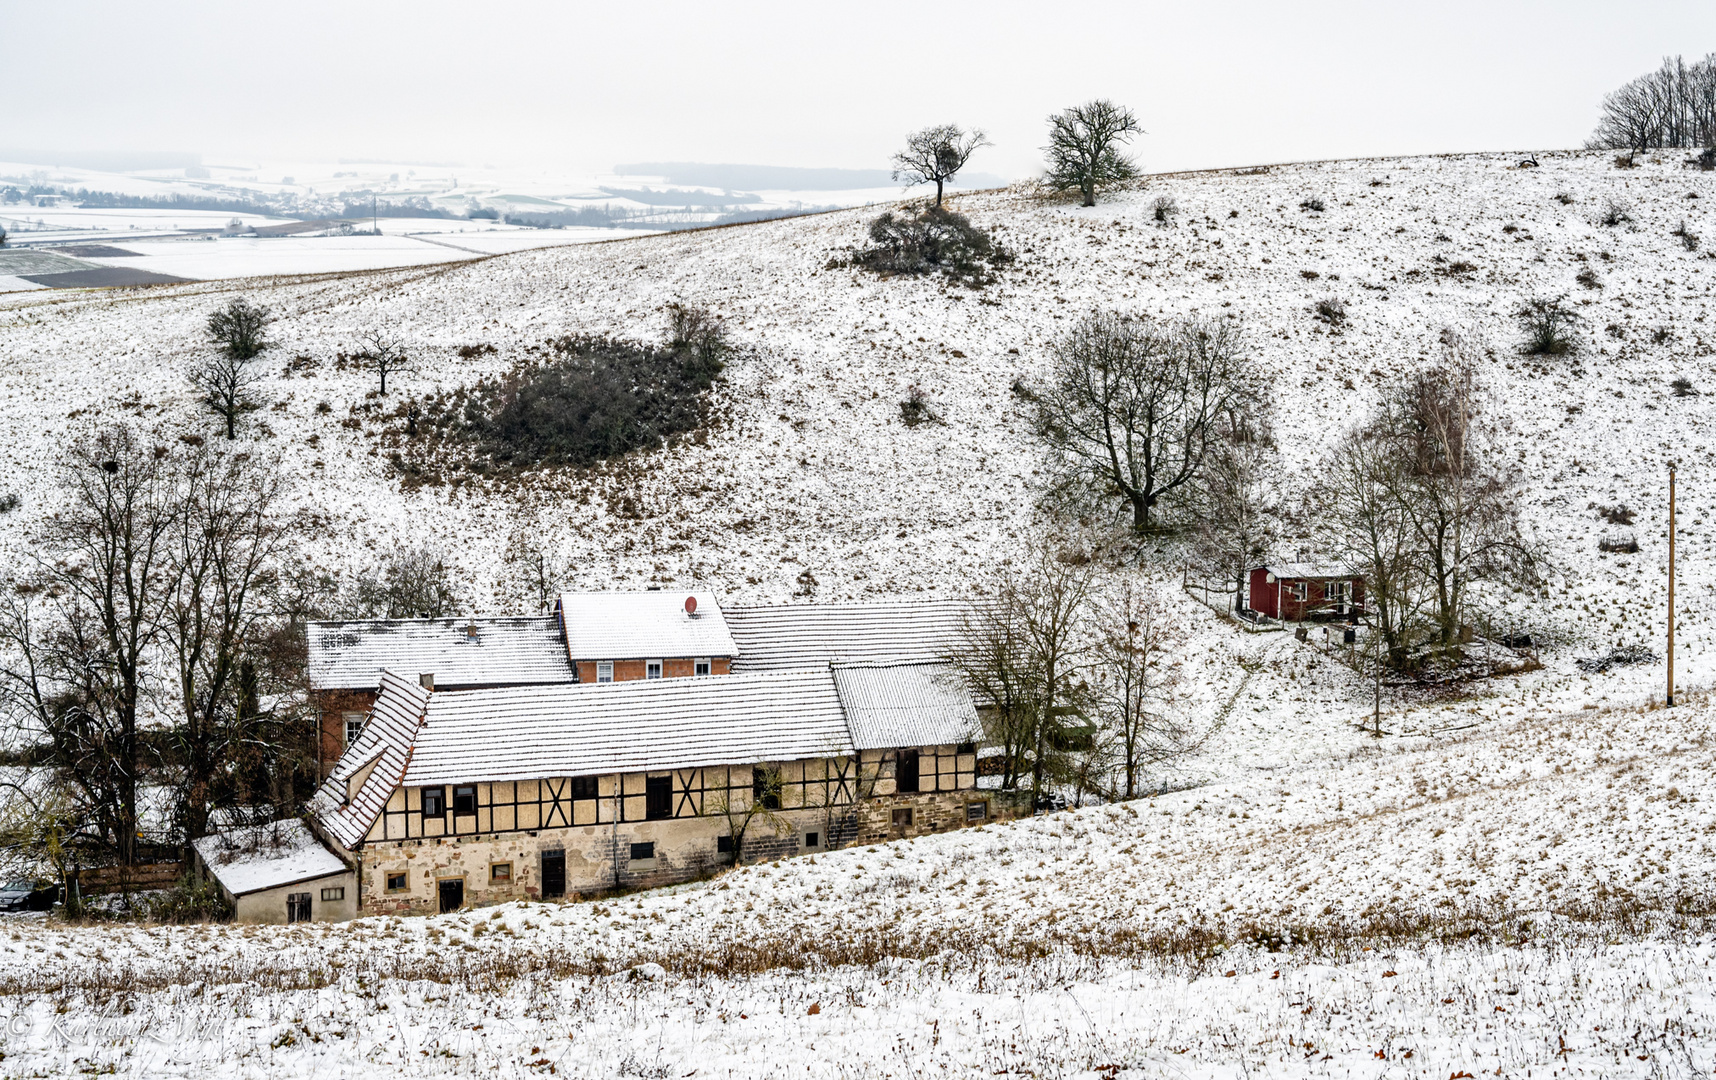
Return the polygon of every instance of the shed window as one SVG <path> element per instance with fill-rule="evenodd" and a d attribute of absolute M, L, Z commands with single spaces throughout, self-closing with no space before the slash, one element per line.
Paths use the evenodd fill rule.
<path fill-rule="evenodd" d="M 646 819 L 651 820 L 667 819 L 673 817 L 672 798 L 672 776 L 646 777 Z"/>
<path fill-rule="evenodd" d="M 358 712 L 348 712 L 343 714 L 345 738 L 345 744 L 348 748 L 355 743 L 361 735 L 365 721 L 365 714 Z"/>
<path fill-rule="evenodd" d="M 706 658 L 699 658 L 694 660 L 694 676 L 707 676 L 711 674 L 712 669 L 710 659 Z"/>
<path fill-rule="evenodd" d="M 446 792 L 444 786 L 422 788 L 422 813 L 424 817 L 439 817 L 445 814 L 445 806 Z"/>
<path fill-rule="evenodd" d="M 649 861 L 655 859 L 655 842 L 643 842 L 641 843 L 631 843 L 630 848 L 630 857 L 632 861 Z"/>
<path fill-rule="evenodd" d="M 646 671 L 645 675 L 646 679 L 661 679 L 663 676 L 663 662 L 658 659 L 646 661 Z"/>
<path fill-rule="evenodd" d="M 311 920 L 312 898 L 309 892 L 287 894 L 287 923 L 305 922 Z"/>
<path fill-rule="evenodd" d="M 986 820 L 988 816 L 988 802 L 973 802 L 966 805 L 966 821 L 971 822 L 977 822 Z"/>
<path fill-rule="evenodd" d="M 1289 594 L 1292 598 L 1298 601 L 1303 602 L 1308 599 L 1308 585 L 1304 582 L 1299 582 L 1294 584 L 1290 587 Z"/>
<path fill-rule="evenodd" d="M 569 787 L 569 797 L 573 799 L 594 799 L 598 797 L 597 784 L 597 778 L 593 776 L 571 777 Z"/>
<path fill-rule="evenodd" d="M 913 808 L 900 808 L 892 811 L 892 825 L 897 830 L 903 830 L 912 826 L 914 818 Z"/>
<path fill-rule="evenodd" d="M 475 785 L 459 785 L 454 788 L 454 814 L 459 815 L 474 815 L 477 811 L 477 790 Z"/>
<path fill-rule="evenodd" d="M 599 662 L 597 665 L 597 683 L 610 683 L 614 681 L 614 663 L 610 661 L 608 662 Z"/>
<path fill-rule="evenodd" d="M 398 873 L 387 873 L 386 878 L 386 891 L 391 892 L 401 892 L 408 889 L 408 875 L 402 871 Z"/>
<path fill-rule="evenodd" d="M 325 902 L 332 901 L 343 901 L 345 890 L 342 885 L 341 887 L 331 887 L 321 889 L 321 900 Z"/>
<path fill-rule="evenodd" d="M 734 851 L 734 838 L 730 835 L 724 835 L 717 838 L 717 850 L 718 854 L 732 854 Z"/>
<path fill-rule="evenodd" d="M 490 883 L 509 883 L 512 879 L 512 864 L 508 862 L 495 862 L 490 865 Z"/>
<path fill-rule="evenodd" d="M 820 834 L 817 832 L 808 832 L 804 834 L 804 847 L 808 849 L 818 848 L 820 845 Z"/>

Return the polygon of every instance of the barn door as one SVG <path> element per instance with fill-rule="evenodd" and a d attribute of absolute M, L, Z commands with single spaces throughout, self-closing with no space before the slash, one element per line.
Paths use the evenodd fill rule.
<path fill-rule="evenodd" d="M 557 851 L 545 851 L 541 853 L 541 877 L 543 898 L 563 897 L 565 893 L 565 854 L 563 850 Z"/>
<path fill-rule="evenodd" d="M 456 911 L 462 907 L 464 902 L 464 883 L 462 878 L 439 880 L 438 886 L 439 912 L 446 913 Z"/>

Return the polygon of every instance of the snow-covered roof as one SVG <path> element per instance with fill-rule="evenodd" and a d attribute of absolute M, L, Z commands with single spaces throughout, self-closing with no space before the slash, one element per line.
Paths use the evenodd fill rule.
<path fill-rule="evenodd" d="M 380 677 L 380 692 L 370 718 L 357 740 L 348 747 L 310 803 L 312 808 L 331 835 L 348 848 L 361 841 L 402 778 L 431 696 L 416 680 L 387 671 Z M 367 767 L 369 772 L 356 792 L 349 792 L 349 782 Z"/>
<path fill-rule="evenodd" d="M 739 651 L 731 667 L 736 672 L 804 669 L 836 661 L 874 663 L 942 659 L 957 650 L 970 604 L 961 600 L 734 607 L 725 613 Z"/>
<path fill-rule="evenodd" d="M 1281 579 L 1313 579 L 1346 578 L 1358 576 L 1349 568 L 1333 563 L 1292 562 L 1266 564 L 1261 568 Z"/>
<path fill-rule="evenodd" d="M 563 593 L 558 604 L 565 635 L 564 660 L 599 660 L 734 656 L 738 649 L 713 595 L 706 592 L 648 591 L 628 592 Z M 687 597 L 696 598 L 695 613 L 686 612 Z"/>
<path fill-rule="evenodd" d="M 376 688 L 384 668 L 414 676 L 431 672 L 439 686 L 514 685 L 573 682 L 577 677 L 566 657 L 557 619 L 552 616 L 532 617 L 466 618 L 313 622 L 308 625 L 308 668 L 312 690 Z"/>
<path fill-rule="evenodd" d="M 981 730 L 968 685 L 953 666 L 945 663 L 834 665 L 832 670 L 854 745 L 858 750 L 962 743 L 976 739 Z"/>
<path fill-rule="evenodd" d="M 348 867 L 340 858 L 327 849 L 302 820 L 290 819 L 229 830 L 200 838 L 193 843 L 201 861 L 229 894 L 236 897 L 263 890 L 299 883 L 346 872 Z"/>
<path fill-rule="evenodd" d="M 406 785 L 517 780 L 776 761 L 850 754 L 853 746 L 830 671 L 815 671 L 633 681 L 560 687 L 522 687 L 432 694 L 404 779 Z"/>

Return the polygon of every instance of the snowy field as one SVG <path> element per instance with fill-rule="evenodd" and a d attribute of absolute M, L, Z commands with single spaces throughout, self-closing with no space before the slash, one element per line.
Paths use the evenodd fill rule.
<path fill-rule="evenodd" d="M 1506 620 L 1552 638 L 1541 671 L 1478 683 L 1456 701 L 1384 699 L 1384 739 L 1361 734 L 1371 691 L 1311 643 L 1238 632 L 1178 591 L 1178 573 L 1159 572 L 1185 617 L 1180 708 L 1226 722 L 1203 756 L 1151 784 L 1204 786 L 1156 799 L 729 874 L 713 884 L 592 905 L 511 908 L 325 930 L 18 928 L 0 975 L 26 1016 L 3 1050 L 26 1073 L 97 1067 L 264 1076 L 439 1068 L 448 1074 L 901 1076 L 1018 1070 L 1060 1075 L 1256 1076 L 1701 1075 L 1712 1068 L 1711 912 L 1709 709 L 1641 710 L 1661 688 L 1661 662 L 1587 676 L 1573 661 L 1622 643 L 1662 648 L 1667 463 L 1681 464 L 1678 684 L 1696 689 L 1716 682 L 1712 642 L 1716 333 L 1706 321 L 1716 263 L 1671 231 L 1707 232 L 1716 178 L 1664 159 L 1617 171 L 1606 154 L 1540 154 L 1534 170 L 1498 154 L 1341 162 L 1162 177 L 1089 211 L 1005 191 L 959 197 L 956 205 L 1020 255 L 982 292 L 827 268 L 864 237 L 864 211 L 320 280 L 203 283 L 105 295 L 22 292 L 0 300 L 0 488 L 23 498 L 0 522 L 0 570 L 27 567 L 33 527 L 53 507 L 52 464 L 69 427 L 122 418 L 169 439 L 216 429 L 183 380 L 209 311 L 242 293 L 276 310 L 272 403 L 241 434 L 295 478 L 294 502 L 324 522 L 303 560 L 350 573 L 397 546 L 427 541 L 450 553 L 471 612 L 524 611 L 525 591 L 502 557 L 509 532 L 538 529 L 572 568 L 569 588 L 704 587 L 733 602 L 788 602 L 811 578 L 816 599 L 970 595 L 1040 527 L 1041 464 L 1013 381 L 1041 379 L 1053 338 L 1090 307 L 1241 316 L 1278 400 L 1277 432 L 1293 483 L 1302 483 L 1388 380 L 1434 360 L 1444 326 L 1482 334 L 1490 415 L 1527 478 L 1519 513 L 1555 563 L 1549 590 L 1509 598 Z M 607 469 L 505 482 L 456 473 L 405 486 L 390 463 L 402 400 L 503 372 L 545 337 L 587 330 L 658 339 L 667 303 L 707 304 L 749 353 L 728 369 L 711 435 Z M 1566 293 L 1588 345 L 1576 362 L 1523 358 L 1512 315 L 1526 299 Z M 378 321 L 407 337 L 418 369 L 375 398 L 373 378 L 335 361 Z M 699 958 L 724 942 L 829 958 L 827 968 L 715 976 Z M 94 1017 L 121 985 L 134 1007 L 68 1058 L 44 1026 L 52 1016 Z M 1596 510 L 1620 504 L 1635 511 L 1636 555 L 1598 552 L 1617 532 Z M 944 422 L 904 427 L 898 402 L 920 385 Z M 1312 304 L 1329 296 L 1347 304 L 1339 333 L 1314 318 Z M 1246 942 L 1290 929 L 1311 939 L 1273 954 Z M 1165 193 L 1184 211 L 1170 229 L 1151 221 L 1151 201 Z M 174 1034 L 190 1016 L 223 1018 L 208 1040 Z M 648 960 L 666 969 L 661 980 L 598 976 Z M 1630 223 L 1599 223 L 1608 199 L 1625 202 Z M 834 943 L 879 943 L 844 966 Z M 1322 543 L 1312 528 L 1277 554 Z"/>
<path fill-rule="evenodd" d="M 306 927 L 88 927 L 68 930 L 22 921 L 0 944 L 0 1007 L 12 1010 L 1 1047 L 17 1076 L 99 1071 L 241 1076 L 430 1075 L 765 1076 L 871 1077 L 1015 1072 L 1054 1076 L 1448 1076 L 1469 1075 L 1702 1076 L 1716 1065 L 1711 875 L 1716 869 L 1715 711 L 1703 700 L 1672 710 L 1589 710 L 1368 750 L 1287 775 L 1259 773 L 1196 791 L 732 871 L 710 882 L 593 903 L 512 904 L 453 915 Z"/>

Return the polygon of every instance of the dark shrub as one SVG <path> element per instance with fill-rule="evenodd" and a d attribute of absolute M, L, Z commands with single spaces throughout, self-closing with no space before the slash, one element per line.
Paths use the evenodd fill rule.
<path fill-rule="evenodd" d="M 1620 225 L 1630 223 L 1634 220 L 1631 209 L 1626 202 L 1613 198 L 1606 198 L 1598 215 L 1598 223 L 1608 227 L 1616 227 Z"/>
<path fill-rule="evenodd" d="M 1334 297 L 1329 297 L 1318 301 L 1314 307 L 1315 314 L 1318 319 L 1331 325 L 1339 325 L 1346 320 L 1346 309 L 1343 301 Z"/>
<path fill-rule="evenodd" d="M 1699 393 L 1689 379 L 1683 376 L 1675 379 L 1670 384 L 1675 396 L 1682 397 L 1697 396 Z"/>
<path fill-rule="evenodd" d="M 941 273 L 980 284 L 986 281 L 985 266 L 999 266 L 1010 259 L 1005 251 L 993 243 L 987 233 L 971 224 L 965 216 L 945 209 L 929 209 L 912 217 L 887 211 L 871 223 L 868 236 L 873 246 L 857 253 L 853 262 L 884 275 Z"/>
<path fill-rule="evenodd" d="M 1618 553 L 1631 554 L 1639 552 L 1639 545 L 1635 537 L 1626 537 L 1622 538 L 1606 538 L 1599 541 L 1599 550 L 1608 553 Z"/>
<path fill-rule="evenodd" d="M 1700 239 L 1698 235 L 1687 228 L 1685 220 L 1683 218 L 1677 227 L 1670 233 L 1680 239 L 1685 249 L 1689 251 L 1694 251 L 1699 247 Z"/>
<path fill-rule="evenodd" d="M 1634 524 L 1635 518 L 1634 511 L 1624 505 L 1617 506 L 1606 506 L 1597 508 L 1597 516 L 1611 524 L 1627 526 Z"/>
<path fill-rule="evenodd" d="M 1603 287 L 1600 279 L 1593 269 L 1587 268 L 1577 274 L 1575 280 L 1582 286 L 1589 289 L 1599 289 Z"/>
<path fill-rule="evenodd" d="M 903 421 L 909 427 L 914 427 L 921 423 L 938 421 L 939 417 L 934 413 L 927 396 L 919 385 L 914 384 L 909 387 L 906 398 L 899 403 Z"/>
<path fill-rule="evenodd" d="M 7 492 L 0 495 L 0 513 L 7 513 L 17 509 L 21 504 L 21 498 L 16 492 Z"/>
<path fill-rule="evenodd" d="M 557 340 L 550 356 L 525 361 L 507 375 L 475 386 L 464 406 L 462 432 L 498 463 L 520 467 L 540 465 L 588 465 L 638 449 L 660 445 L 667 437 L 703 426 L 707 411 L 707 392 L 721 368 L 721 346 L 704 337 L 700 344 L 666 348 L 583 335 Z"/>
<path fill-rule="evenodd" d="M 1527 336 L 1522 351 L 1528 355 L 1569 355 L 1577 350 L 1578 340 L 1575 324 L 1578 317 L 1565 303 L 1565 296 L 1530 300 L 1515 316 Z"/>
<path fill-rule="evenodd" d="M 1173 197 L 1165 195 L 1156 198 L 1152 204 L 1152 218 L 1160 226 L 1166 227 L 1172 224 L 1174 219 L 1180 212 L 1176 201 Z"/>
<path fill-rule="evenodd" d="M 1326 205 L 1322 199 L 1315 197 L 1309 197 L 1301 201 L 1299 205 L 1301 209 L 1313 212 L 1322 212 L 1326 209 Z"/>

